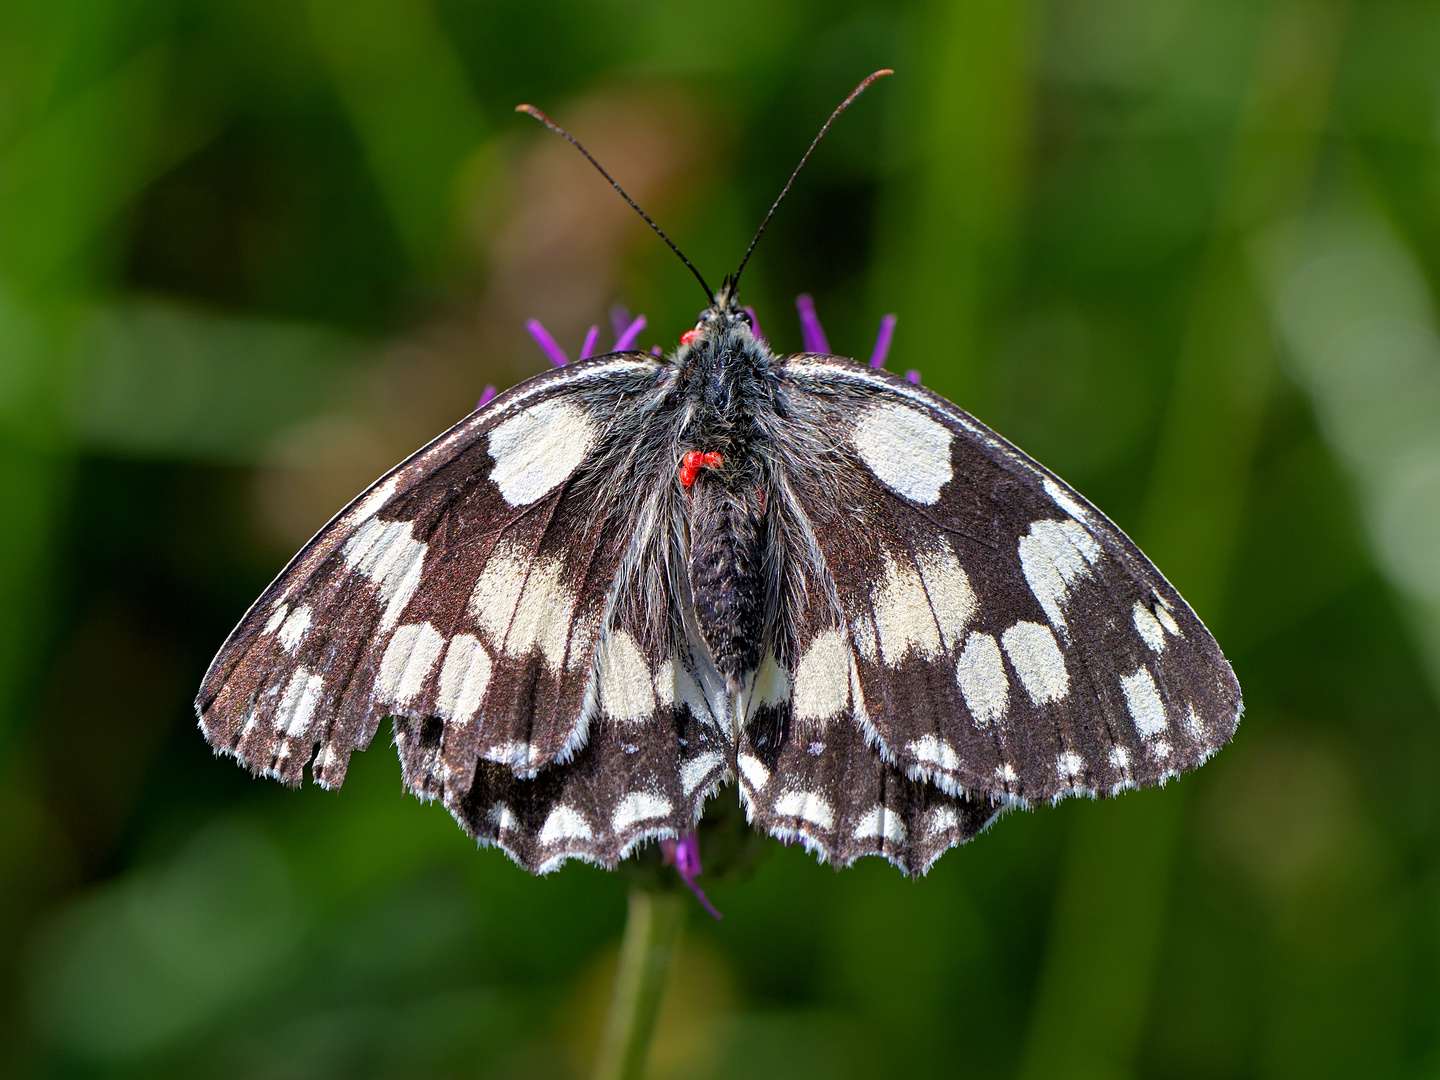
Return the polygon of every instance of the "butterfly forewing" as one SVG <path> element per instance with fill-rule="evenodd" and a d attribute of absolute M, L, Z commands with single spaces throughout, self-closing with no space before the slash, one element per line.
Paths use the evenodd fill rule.
<path fill-rule="evenodd" d="M 332 787 L 342 782 L 349 753 L 368 744 L 383 716 L 413 719 L 400 733 L 409 776 L 420 792 L 438 796 L 449 783 L 467 789 L 477 757 L 529 774 L 584 744 L 585 702 L 601 620 L 624 553 L 626 533 L 612 484 L 614 433 L 633 421 L 661 378 L 663 365 L 644 354 L 622 354 L 564 368 L 524 384 L 447 432 L 383 478 L 322 530 L 257 601 L 212 663 L 198 700 L 202 728 L 215 746 L 234 753 L 252 768 L 297 783 L 312 755 L 315 778 Z"/>
<path fill-rule="evenodd" d="M 823 471 L 840 479 L 808 497 L 797 487 L 835 583 L 866 713 L 864 725 L 878 751 L 910 775 L 928 778 L 948 791 L 1032 800 L 1152 783 L 1199 763 L 1229 738 L 1239 717 L 1239 687 L 1213 639 L 1175 591 L 1119 529 L 1055 477 L 965 413 L 927 390 L 838 358 L 805 356 L 783 364 L 796 409 L 816 411 L 839 433 Z M 801 648 L 796 670 L 804 669 L 811 644 Z"/>

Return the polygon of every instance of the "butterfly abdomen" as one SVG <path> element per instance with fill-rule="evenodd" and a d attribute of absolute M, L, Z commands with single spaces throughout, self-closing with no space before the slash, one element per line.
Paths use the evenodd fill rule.
<path fill-rule="evenodd" d="M 720 673 L 737 684 L 758 667 L 765 619 L 763 566 L 766 537 L 762 513 L 745 498 L 728 490 L 716 476 L 702 474 L 691 488 L 691 531 L 689 579 L 698 625 Z"/>

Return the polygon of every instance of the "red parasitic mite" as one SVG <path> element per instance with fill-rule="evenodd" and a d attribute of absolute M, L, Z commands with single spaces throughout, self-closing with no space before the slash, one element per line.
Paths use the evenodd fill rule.
<path fill-rule="evenodd" d="M 682 334 L 680 339 L 681 345 L 689 345 L 701 335 L 701 331 L 697 329 L 692 329 Z"/>
<path fill-rule="evenodd" d="M 703 468 L 719 468 L 723 463 L 723 456 L 717 452 L 706 452 L 690 451 L 684 455 L 679 472 L 679 477 L 683 486 L 687 489 L 692 486 L 699 471 Z"/>

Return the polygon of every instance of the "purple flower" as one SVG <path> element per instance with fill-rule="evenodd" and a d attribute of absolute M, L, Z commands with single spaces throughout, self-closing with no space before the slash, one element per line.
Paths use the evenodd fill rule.
<path fill-rule="evenodd" d="M 617 305 L 611 312 L 611 320 L 615 335 L 615 343 L 612 351 L 619 352 L 632 348 L 641 331 L 647 326 L 647 319 L 642 315 L 631 319 L 627 310 Z M 525 322 L 527 330 L 556 368 L 564 368 L 569 362 L 568 356 L 542 324 L 533 318 Z M 601 329 L 593 324 L 588 330 L 582 344 L 579 359 L 583 360 L 595 355 Z"/>
<path fill-rule="evenodd" d="M 588 330 L 581 348 L 580 359 L 586 359 L 593 355 L 599 338 L 599 329 L 598 325 L 592 325 Z"/>
<path fill-rule="evenodd" d="M 694 894 L 708 913 L 718 920 L 724 918 L 714 907 L 696 881 L 702 870 L 697 834 L 692 832 L 679 839 L 662 839 L 661 844 L 664 865 L 674 866 L 681 879 Z"/>
<path fill-rule="evenodd" d="M 830 347 L 810 294 L 801 294 L 796 301 L 801 323 L 803 346 L 807 352 L 829 353 Z M 643 314 L 632 318 L 623 306 L 617 305 L 611 309 L 610 318 L 615 338 L 613 351 L 619 352 L 631 349 L 648 322 Z M 537 319 L 528 319 L 525 324 L 528 331 L 556 368 L 569 364 L 568 356 L 542 324 Z M 871 368 L 883 368 L 893 340 L 897 317 L 894 313 L 883 316 L 869 363 Z M 579 358 L 583 360 L 594 355 L 599 339 L 599 327 L 592 325 L 587 332 L 581 347 Z M 746 307 L 754 334 L 763 341 L 758 316 L 752 307 Z M 920 383 L 919 371 L 911 370 L 905 373 L 905 378 L 916 385 Z M 494 395 L 493 388 L 489 388 L 477 407 L 483 407 Z M 664 355 L 658 345 L 649 350 L 654 356 Z"/>
<path fill-rule="evenodd" d="M 800 318 L 803 344 L 806 351 L 811 352 L 826 353 L 830 351 L 827 337 L 819 320 L 812 297 L 808 294 L 802 294 L 795 300 Z M 896 314 L 887 314 L 882 318 L 878 335 L 870 360 L 870 368 L 883 368 L 892 343 L 897 319 Z M 918 385 L 920 381 L 919 371 L 906 371 L 907 380 Z M 758 335 L 758 321 L 754 325 Z"/>
<path fill-rule="evenodd" d="M 526 321 L 526 327 L 531 336 L 546 354 L 555 368 L 563 368 L 568 362 L 568 358 L 555 340 L 539 321 L 533 318 Z"/>
<path fill-rule="evenodd" d="M 883 368 L 892 342 L 897 319 L 896 314 L 887 314 L 882 318 L 880 328 L 869 365 L 873 368 Z"/>
<path fill-rule="evenodd" d="M 803 347 L 807 352 L 822 353 L 830 353 L 828 341 L 817 315 L 812 297 L 808 293 L 799 295 L 796 302 L 801 324 Z"/>
<path fill-rule="evenodd" d="M 615 335 L 614 352 L 620 352 L 632 348 L 639 334 L 647 325 L 646 317 L 642 314 L 631 320 L 628 310 L 618 305 L 611 310 L 611 320 Z"/>

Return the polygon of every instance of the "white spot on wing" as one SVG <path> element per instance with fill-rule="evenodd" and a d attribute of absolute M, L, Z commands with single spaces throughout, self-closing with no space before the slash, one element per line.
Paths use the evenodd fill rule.
<path fill-rule="evenodd" d="M 1062 778 L 1072 780 L 1081 776 L 1085 766 L 1084 760 L 1076 752 L 1068 751 L 1057 757 L 1057 771 Z"/>
<path fill-rule="evenodd" d="M 562 563 L 556 557 L 530 559 L 524 551 L 504 545 L 491 553 L 470 597 L 468 611 L 506 655 L 522 658 L 538 647 L 550 671 L 558 673 L 564 660 L 576 601 L 575 593 L 564 583 Z"/>
<path fill-rule="evenodd" d="M 874 662 L 878 655 L 878 645 L 874 623 L 868 613 L 861 613 L 853 618 L 850 622 L 851 639 L 859 653 L 869 661 Z"/>
<path fill-rule="evenodd" d="M 667 659 L 658 665 L 655 669 L 653 682 L 657 701 L 663 707 L 672 707 L 675 702 L 675 665 L 673 659 Z"/>
<path fill-rule="evenodd" d="M 292 738 L 298 737 L 304 733 L 321 698 L 324 687 L 322 675 L 312 673 L 303 667 L 297 667 L 288 681 L 275 715 L 273 725 L 277 732 Z"/>
<path fill-rule="evenodd" d="M 1072 517 L 1081 522 L 1088 523 L 1090 516 L 1086 509 L 1058 484 L 1054 480 L 1047 477 L 1043 482 L 1043 486 L 1046 493 L 1057 506 Z"/>
<path fill-rule="evenodd" d="M 907 744 L 906 751 L 922 763 L 938 767 L 947 772 L 953 772 L 958 768 L 959 760 L 954 748 L 946 742 L 931 733 Z"/>
<path fill-rule="evenodd" d="M 758 790 L 764 787 L 770 776 L 769 771 L 764 764 L 752 756 L 740 753 L 737 757 L 737 763 L 741 773 L 752 789 Z"/>
<path fill-rule="evenodd" d="M 885 838 L 897 845 L 903 845 L 906 838 L 906 829 L 903 821 L 898 814 L 891 812 L 882 804 L 877 804 L 868 810 L 861 818 L 854 830 L 854 839 Z"/>
<path fill-rule="evenodd" d="M 884 578 L 872 590 L 872 604 L 879 636 L 880 651 L 885 663 L 892 666 L 899 665 L 913 647 L 923 658 L 934 659 L 940 654 L 940 635 L 930 603 L 918 573 L 912 563 L 901 564 L 890 554 L 886 552 Z"/>
<path fill-rule="evenodd" d="M 967 705 L 977 726 L 983 728 L 1004 717 L 1008 708 L 1009 685 L 999 645 L 991 635 L 974 632 L 967 638 L 965 647 L 956 664 L 957 682 Z"/>
<path fill-rule="evenodd" d="M 995 775 L 996 779 L 1005 784 L 1012 784 L 1018 780 L 1018 774 L 1012 765 L 1007 762 L 1002 762 L 995 770 Z"/>
<path fill-rule="evenodd" d="M 312 623 L 312 610 L 308 604 L 301 604 L 291 611 L 280 626 L 278 634 L 281 644 L 287 652 L 293 654 L 302 642 Z"/>
<path fill-rule="evenodd" d="M 1112 748 L 1108 756 L 1109 762 L 1113 768 L 1123 773 L 1128 773 L 1130 766 L 1130 752 L 1126 747 L 1116 745 Z"/>
<path fill-rule="evenodd" d="M 593 658 L 593 642 L 598 620 L 591 617 L 573 618 L 568 648 L 566 665 L 569 669 L 574 670 L 590 663 Z"/>
<path fill-rule="evenodd" d="M 638 822 L 667 816 L 672 812 L 672 806 L 669 800 L 657 794 L 646 792 L 635 792 L 626 796 L 614 812 L 612 823 L 614 831 L 619 832 Z"/>
<path fill-rule="evenodd" d="M 356 524 L 364 521 L 376 514 L 393 495 L 398 487 L 399 476 L 392 476 L 374 488 L 356 507 L 352 514 Z"/>
<path fill-rule="evenodd" d="M 932 811 L 927 817 L 925 834 L 927 838 L 932 838 L 942 833 L 958 829 L 959 825 L 958 815 L 953 807 L 943 806 Z"/>
<path fill-rule="evenodd" d="M 1061 700 L 1068 694 L 1069 678 L 1063 657 L 1050 627 L 1027 621 L 1019 621 L 1002 633 L 1003 648 L 1033 703 L 1038 705 Z"/>
<path fill-rule="evenodd" d="M 795 668 L 794 697 L 794 713 L 797 720 L 819 721 L 829 719 L 839 714 L 849 704 L 850 660 L 849 650 L 841 630 L 829 629 L 817 634 Z"/>
<path fill-rule="evenodd" d="M 942 537 L 934 550 L 921 552 L 917 557 L 917 565 L 923 581 L 946 648 L 952 650 L 956 649 L 963 638 L 965 625 L 978 613 L 979 605 L 967 575 L 946 540 Z"/>
<path fill-rule="evenodd" d="M 525 409 L 497 425 L 489 434 L 489 452 L 495 463 L 490 479 L 497 485 L 506 501 L 515 506 L 528 505 L 543 497 L 567 479 L 588 455 L 597 438 L 597 430 L 580 407 L 565 400 L 551 399 Z"/>
<path fill-rule="evenodd" d="M 1168 723 L 1164 704 L 1153 677 L 1148 669 L 1144 665 L 1131 675 L 1121 677 L 1121 684 L 1130 714 L 1140 735 L 1144 738 L 1150 738 L 1166 730 Z"/>
<path fill-rule="evenodd" d="M 1038 520 L 1032 523 L 1030 531 L 1019 540 L 1018 555 L 1026 581 L 1053 627 L 1063 632 L 1066 628 L 1064 608 L 1069 598 L 1069 590 L 1076 581 L 1089 575 L 1091 566 L 1100 558 L 1101 548 L 1087 530 L 1075 521 Z"/>
<path fill-rule="evenodd" d="M 542 845 L 550 844 L 563 839 L 589 839 L 592 834 L 591 826 L 584 816 L 570 806 L 562 804 L 556 806 L 550 813 L 543 825 L 538 838 Z"/>
<path fill-rule="evenodd" d="M 382 657 L 376 680 L 376 695 L 378 700 L 406 707 L 418 696 L 424 683 L 445 645 L 444 637 L 429 623 L 403 625 L 396 629 Z"/>
<path fill-rule="evenodd" d="M 775 802 L 774 809 L 777 815 L 805 820 L 826 830 L 832 829 L 834 824 L 834 812 L 829 802 L 817 793 L 800 790 L 785 791 Z"/>
<path fill-rule="evenodd" d="M 282 602 L 276 606 L 262 631 L 264 635 L 272 634 L 282 625 L 288 614 L 288 604 Z"/>
<path fill-rule="evenodd" d="M 600 702 L 606 714 L 617 721 L 635 722 L 647 719 L 655 712 L 656 702 L 650 669 L 634 638 L 626 631 L 614 630 L 600 644 L 597 668 Z"/>
<path fill-rule="evenodd" d="M 1136 601 L 1132 610 L 1132 617 L 1136 631 L 1148 647 L 1157 654 L 1163 652 L 1166 643 L 1164 629 L 1153 613 L 1140 601 Z"/>
<path fill-rule="evenodd" d="M 468 723 L 474 718 L 483 700 L 493 670 L 492 659 L 482 643 L 473 635 L 461 634 L 451 638 L 441 670 L 435 708 L 440 717 L 462 723 Z"/>
<path fill-rule="evenodd" d="M 1160 602 L 1154 610 L 1155 617 L 1167 631 L 1176 636 L 1182 636 L 1180 629 L 1164 602 L 1157 594 L 1157 598 Z"/>
<path fill-rule="evenodd" d="M 916 408 L 887 402 L 874 405 L 866 411 L 856 425 L 853 441 L 864 463 L 879 480 L 896 493 L 915 502 L 929 505 L 938 501 L 941 488 L 952 479 L 953 473 L 950 458 L 951 432 Z"/>
<path fill-rule="evenodd" d="M 1204 742 L 1206 738 L 1205 726 L 1193 703 L 1186 702 L 1186 727 L 1191 738 L 1198 742 Z"/>
<path fill-rule="evenodd" d="M 756 674 L 745 710 L 746 720 L 751 719 L 761 707 L 768 706 L 780 707 L 785 705 L 790 699 L 791 690 L 789 676 L 779 665 L 772 653 L 767 653 Z"/>
<path fill-rule="evenodd" d="M 515 740 L 493 745 L 484 755 L 485 759 L 506 765 L 519 774 L 534 768 L 535 762 L 531 759 L 536 755 L 529 741 Z"/>
<path fill-rule="evenodd" d="M 701 689 L 687 668 L 671 659 L 664 662 L 657 667 L 654 681 L 657 698 L 663 705 L 670 706 L 678 704 L 685 706 L 697 722 L 714 726 L 711 708 Z"/>
<path fill-rule="evenodd" d="M 387 630 L 394 625 L 419 584 L 427 548 L 426 544 L 413 538 L 411 522 L 383 521 L 373 518 L 366 521 L 346 543 L 343 551 L 347 566 L 377 584 L 380 602 L 386 606 L 380 622 L 380 630 Z"/>
<path fill-rule="evenodd" d="M 722 755 L 716 751 L 710 751 L 698 755 L 682 764 L 680 770 L 680 778 L 683 792 L 687 796 L 691 795 L 723 761 Z"/>
<path fill-rule="evenodd" d="M 495 826 L 497 833 L 516 832 L 520 830 L 520 822 L 508 805 L 503 802 L 496 802 L 487 813 L 487 818 Z"/>

